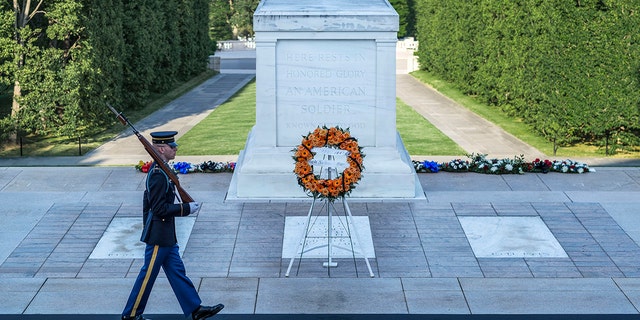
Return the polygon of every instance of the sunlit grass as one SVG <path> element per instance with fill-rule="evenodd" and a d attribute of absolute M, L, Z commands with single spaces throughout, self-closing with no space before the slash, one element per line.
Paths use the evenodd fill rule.
<path fill-rule="evenodd" d="M 411 107 L 407 105 L 399 99 L 397 99 L 396 109 L 397 113 L 396 125 L 405 146 L 410 155 L 430 155 L 434 156 L 447 155 L 464 155 L 465 151 L 446 135 L 445 135 Z"/>
<path fill-rule="evenodd" d="M 239 153 L 244 147 L 248 134 L 255 122 L 255 105 L 256 83 L 252 81 L 225 103 L 218 107 L 206 118 L 179 139 L 181 155 L 234 155 Z M 428 121 L 409 106 L 398 100 L 397 105 L 397 127 L 409 153 L 413 155 L 461 155 L 465 152 L 450 139 L 432 125 Z"/>
<path fill-rule="evenodd" d="M 249 132 L 255 123 L 256 85 L 254 80 L 249 83 L 227 101 L 212 111 L 209 115 L 181 137 L 178 141 L 181 155 L 236 155 L 242 150 Z"/>

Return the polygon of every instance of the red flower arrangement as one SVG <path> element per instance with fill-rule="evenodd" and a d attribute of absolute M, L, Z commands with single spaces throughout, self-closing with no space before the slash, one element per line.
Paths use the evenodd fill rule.
<path fill-rule="evenodd" d="M 143 162 L 141 159 L 137 165 L 136 164 L 136 169 L 142 172 L 147 173 L 152 163 L 152 161 Z"/>

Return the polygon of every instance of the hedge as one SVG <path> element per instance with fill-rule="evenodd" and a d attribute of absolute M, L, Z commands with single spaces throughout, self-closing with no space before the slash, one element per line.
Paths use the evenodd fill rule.
<path fill-rule="evenodd" d="M 484 102 L 522 119 L 536 131 L 558 146 L 579 142 L 595 143 L 605 146 L 607 152 L 639 144 L 640 127 L 640 0 L 585 0 L 565 1 L 513 0 L 451 1 L 417 0 L 417 33 L 420 44 L 418 55 L 422 69 L 433 73 L 453 83 L 468 94 L 476 96 Z"/>
<path fill-rule="evenodd" d="M 109 102 L 124 111 L 146 105 L 153 93 L 164 93 L 178 82 L 186 80 L 206 70 L 209 50 L 208 25 L 209 0 L 148 0 L 134 1 L 112 0 L 54 0 L 43 2 L 37 13 L 24 28 L 14 29 L 16 16 L 9 2 L 0 4 L 0 43 L 4 44 L 0 52 L 0 83 L 10 87 L 17 81 L 21 84 L 20 111 L 12 117 L 6 116 L 0 120 L 0 134 L 18 129 L 24 133 L 75 137 L 113 120 L 105 104 Z M 25 64 L 16 67 L 21 56 Z M 15 41 L 17 33 L 24 42 Z"/>

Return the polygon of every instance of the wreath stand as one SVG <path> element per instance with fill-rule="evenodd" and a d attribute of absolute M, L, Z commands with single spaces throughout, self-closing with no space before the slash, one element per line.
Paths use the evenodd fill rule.
<path fill-rule="evenodd" d="M 355 261 L 356 255 L 357 254 L 362 256 L 366 263 L 370 277 L 374 277 L 369 261 L 362 247 L 362 243 L 355 227 L 350 209 L 344 196 L 340 197 L 344 209 L 346 222 L 346 235 L 333 236 L 333 212 L 336 211 L 334 205 L 334 201 L 326 199 L 319 199 L 326 202 L 322 207 L 326 206 L 327 219 L 328 219 L 326 234 L 322 237 L 312 236 L 310 234 L 313 225 L 312 220 L 313 209 L 319 197 L 315 196 L 313 200 L 304 225 L 304 231 L 300 240 L 297 245 L 295 254 L 290 260 L 285 277 L 289 277 L 293 264 L 298 255 L 300 261 L 304 253 L 327 247 L 327 262 L 323 262 L 323 267 L 327 268 L 330 276 L 330 268 L 337 267 L 338 263 L 333 261 L 332 249 L 334 247 L 351 252 Z M 305 248 L 307 240 L 311 238 L 326 238 L 328 243 L 309 248 Z M 333 238 L 348 238 L 351 248 L 347 248 L 333 244 Z M 331 179 L 332 171 L 337 175 L 337 167 L 330 166 L 320 172 L 327 171 L 328 179 Z M 324 163 L 329 163 L 333 162 L 333 155 L 326 155 L 328 162 Z M 357 248 L 354 248 L 353 237 L 357 243 Z M 322 208 L 318 211 L 323 211 Z"/>

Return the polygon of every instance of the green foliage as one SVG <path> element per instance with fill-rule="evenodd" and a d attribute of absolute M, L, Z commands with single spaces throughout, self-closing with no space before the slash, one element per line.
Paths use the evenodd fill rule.
<path fill-rule="evenodd" d="M 0 5 L 0 87 L 13 85 L 13 80 L 12 75 L 16 68 L 15 55 L 17 44 L 14 37 L 14 26 L 12 22 L 15 17 L 13 12 L 9 6 L 9 2 L 2 2 Z"/>
<path fill-rule="evenodd" d="M 414 36 L 415 32 L 415 18 L 413 4 L 413 0 L 390 0 L 390 3 L 399 15 L 399 25 L 398 38 Z"/>
<path fill-rule="evenodd" d="M 214 42 L 224 40 L 231 40 L 233 37 L 232 27 L 230 21 L 232 15 L 229 0 L 211 0 L 210 6 L 209 17 L 210 24 L 209 27 L 209 37 Z M 215 51 L 215 47 L 213 47 L 213 51 Z"/>
<path fill-rule="evenodd" d="M 152 0 L 146 0 L 142 1 L 124 1 L 124 16 L 121 20 L 123 24 L 125 45 L 124 66 L 124 100 L 129 102 L 132 107 L 137 108 L 141 108 L 149 97 L 154 71 L 154 55 L 157 44 L 155 37 L 158 27 L 153 5 Z"/>
<path fill-rule="evenodd" d="M 44 4 L 39 9 L 47 14 L 39 13 L 35 14 L 29 23 L 20 28 L 14 30 L 19 40 L 14 46 L 14 60 L 8 63 L 14 63 L 13 81 L 20 83 L 21 95 L 13 98 L 23 107 L 14 111 L 12 123 L 25 132 L 32 132 L 40 134 L 73 135 L 74 129 L 82 124 L 77 115 L 81 112 L 77 94 L 77 87 L 72 84 L 77 82 L 77 75 L 72 71 L 78 62 L 74 61 L 74 56 L 83 50 L 79 40 L 82 34 L 83 29 L 75 12 L 81 9 L 81 5 L 71 0 L 60 0 Z"/>
<path fill-rule="evenodd" d="M 151 0 L 133 1 L 111 0 L 54 0 L 43 2 L 27 23 L 18 23 L 13 7 L 7 2 L 0 3 L 0 87 L 17 85 L 15 99 L 20 105 L 12 114 L 6 111 L 8 106 L 0 105 L 0 144 L 5 141 L 4 137 L 18 129 L 24 134 L 76 137 L 95 133 L 106 124 L 114 121 L 105 105 L 107 101 L 125 111 L 145 106 L 152 96 L 168 91 L 178 83 L 206 71 L 210 43 L 208 36 L 208 0 Z"/>
<path fill-rule="evenodd" d="M 163 71 L 154 78 L 152 84 L 152 92 L 164 92 L 171 89 L 179 80 L 184 79 L 184 75 L 181 72 L 181 55 L 182 49 L 180 23 L 178 19 L 175 19 L 175 13 L 180 12 L 179 5 L 176 1 L 161 1 L 155 4 L 159 6 L 161 12 L 158 16 L 158 39 L 155 54 L 155 58 L 154 69 Z"/>
<path fill-rule="evenodd" d="M 444 2 L 431 0 L 418 0 L 416 4 L 418 12 L 417 34 L 420 45 L 418 55 L 422 68 L 454 83 L 466 93 L 480 98 L 485 102 L 523 119 L 557 147 L 570 145 L 576 142 L 600 142 L 606 139 L 606 153 L 622 150 L 639 139 L 632 137 L 640 130 L 640 23 L 640 2 L 636 0 L 552 1 L 526 0 L 517 1 L 499 0 L 471 2 L 461 0 Z"/>
<path fill-rule="evenodd" d="M 113 119 L 112 115 L 104 108 L 105 102 L 120 106 L 124 104 L 124 63 L 126 59 L 126 55 L 123 26 L 122 22 L 124 8 L 121 0 L 87 0 L 85 3 L 82 23 L 86 26 L 87 34 L 84 44 L 86 49 L 80 59 L 84 61 L 85 72 L 81 81 L 83 85 L 79 88 L 85 111 L 85 117 L 96 121 L 95 126 L 101 126 L 102 122 Z"/>
<path fill-rule="evenodd" d="M 210 41 L 208 33 L 209 15 L 209 0 L 182 0 L 182 7 L 180 11 L 184 13 L 180 16 L 181 25 L 180 32 L 182 36 L 180 44 L 183 48 L 180 59 L 181 64 L 180 68 L 181 72 L 180 76 L 184 80 L 199 74 L 205 70 L 207 66 L 210 45 Z"/>
<path fill-rule="evenodd" d="M 258 5 L 260 1 L 258 0 L 231 0 L 231 7 L 232 13 L 231 20 L 231 24 L 235 30 L 234 32 L 237 37 L 253 37 L 254 32 L 253 29 L 253 14 Z"/>

